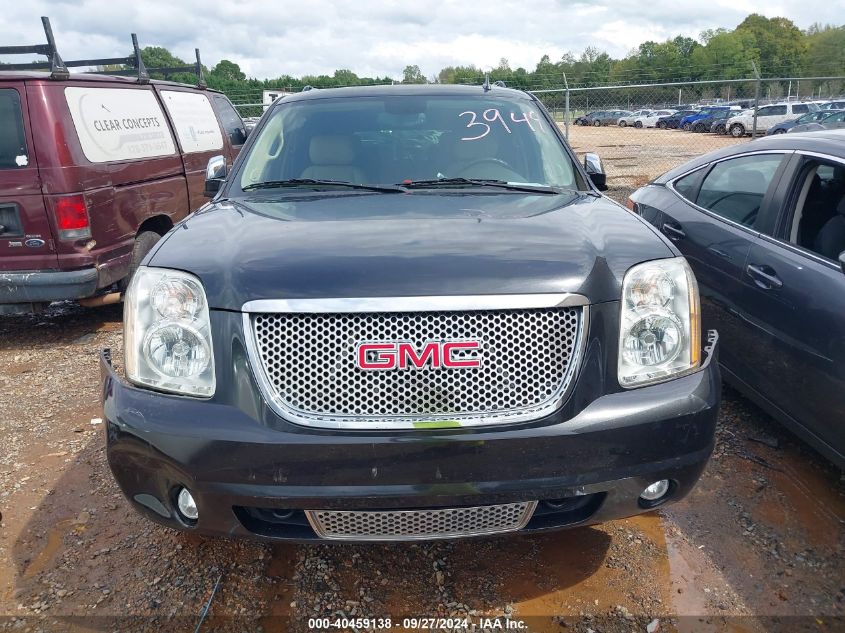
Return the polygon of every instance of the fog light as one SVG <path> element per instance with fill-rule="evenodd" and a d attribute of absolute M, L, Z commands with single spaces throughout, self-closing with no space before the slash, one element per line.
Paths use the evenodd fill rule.
<path fill-rule="evenodd" d="M 644 489 L 639 497 L 645 501 L 652 502 L 657 501 L 666 495 L 670 487 L 670 481 L 664 479 L 653 483 Z"/>
<path fill-rule="evenodd" d="M 177 499 L 177 506 L 180 513 L 184 518 L 194 521 L 198 519 L 198 512 L 195 501 L 190 492 L 186 488 L 182 488 L 179 493 Z"/>

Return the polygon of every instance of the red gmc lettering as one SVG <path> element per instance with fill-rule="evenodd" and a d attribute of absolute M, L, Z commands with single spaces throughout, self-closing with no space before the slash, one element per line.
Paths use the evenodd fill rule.
<path fill-rule="evenodd" d="M 465 342 L 447 342 L 443 344 L 443 366 L 450 368 L 476 368 L 480 366 L 480 360 L 477 358 L 462 360 L 456 360 L 451 357 L 454 350 L 475 349 L 479 349 L 479 343 L 476 341 L 467 341 Z"/>
<path fill-rule="evenodd" d="M 396 367 L 395 344 L 389 343 L 373 343 L 371 344 L 361 344 L 358 348 L 358 366 L 363 369 L 392 369 Z M 373 352 L 374 360 L 368 360 L 369 352 Z"/>
<path fill-rule="evenodd" d="M 437 342 L 426 343 L 422 351 L 418 356 L 413 345 L 409 343 L 399 343 L 398 348 L 399 368 L 404 369 L 408 367 L 408 362 L 418 369 L 425 367 L 430 358 L 432 367 L 440 367 L 440 346 Z"/>
<path fill-rule="evenodd" d="M 481 347 L 479 341 L 450 341 L 448 342 L 427 342 L 419 351 L 412 343 L 402 342 L 359 343 L 357 347 L 357 364 L 359 368 L 369 370 L 410 369 L 408 368 L 422 369 L 428 366 L 435 369 L 444 368 L 480 368 L 480 358 L 455 358 L 454 354 L 462 350 L 477 350 Z"/>

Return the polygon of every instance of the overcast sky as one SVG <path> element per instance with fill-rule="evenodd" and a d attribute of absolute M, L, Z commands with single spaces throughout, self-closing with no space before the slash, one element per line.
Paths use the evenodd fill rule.
<path fill-rule="evenodd" d="M 238 63 L 248 76 L 270 79 L 281 75 L 330 74 L 337 68 L 347 68 L 362 76 L 400 76 L 406 64 L 418 64 L 425 75 L 431 77 L 446 65 L 473 64 L 483 69 L 496 66 L 500 58 L 507 58 L 512 68 L 522 66 L 531 71 L 544 53 L 555 60 L 568 50 L 577 53 L 592 44 L 619 58 L 645 40 L 661 40 L 681 34 L 697 38 L 702 30 L 721 27 L 734 28 L 749 12 L 761 12 L 768 16 L 785 16 L 804 29 L 815 22 L 845 24 L 845 0 L 773 0 L 765 3 L 751 0 L 592 0 L 584 3 L 559 0 L 466 0 L 462 1 L 324 0 L 272 1 L 196 0 L 7 0 L 0 15 L 0 45 L 42 43 L 40 15 L 50 16 L 61 55 L 66 59 L 127 55 L 130 31 L 138 32 L 141 45 L 162 45 L 187 61 L 193 58 L 193 47 L 200 47 L 204 65 L 211 67 L 224 57 Z"/>

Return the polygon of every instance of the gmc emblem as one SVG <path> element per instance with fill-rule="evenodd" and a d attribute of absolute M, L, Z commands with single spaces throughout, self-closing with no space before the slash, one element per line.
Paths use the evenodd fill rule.
<path fill-rule="evenodd" d="M 464 350 L 480 350 L 480 341 L 456 341 L 426 342 L 419 351 L 411 342 L 397 341 L 361 342 L 356 345 L 356 363 L 359 368 L 365 370 L 420 369 L 427 367 L 453 369 L 479 368 L 481 364 L 480 354 L 476 353 L 471 357 L 462 357 L 456 354 Z"/>

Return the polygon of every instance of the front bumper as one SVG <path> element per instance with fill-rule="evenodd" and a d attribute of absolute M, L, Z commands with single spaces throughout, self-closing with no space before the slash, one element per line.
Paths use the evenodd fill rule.
<path fill-rule="evenodd" d="M 593 397 L 573 415 L 566 415 L 567 407 L 540 421 L 492 428 L 393 431 L 331 431 L 296 426 L 281 419 L 265 405 L 250 370 L 241 371 L 246 355 L 234 350 L 233 391 L 238 394 L 238 406 L 158 393 L 132 386 L 116 375 L 107 352 L 102 353 L 103 401 L 109 463 L 116 479 L 131 505 L 151 519 L 172 528 L 224 535 L 312 541 L 318 537 L 303 511 L 447 508 L 540 501 L 522 533 L 595 523 L 641 513 L 651 509 L 638 498 L 643 489 L 656 480 L 667 479 L 672 483 L 666 501 L 677 501 L 689 492 L 701 474 L 712 451 L 720 388 L 715 331 L 702 366 L 697 372 L 660 384 Z M 185 521 L 174 508 L 179 488 L 190 489 L 200 514 L 196 522 Z M 570 399 L 580 398 L 578 389 Z"/>

